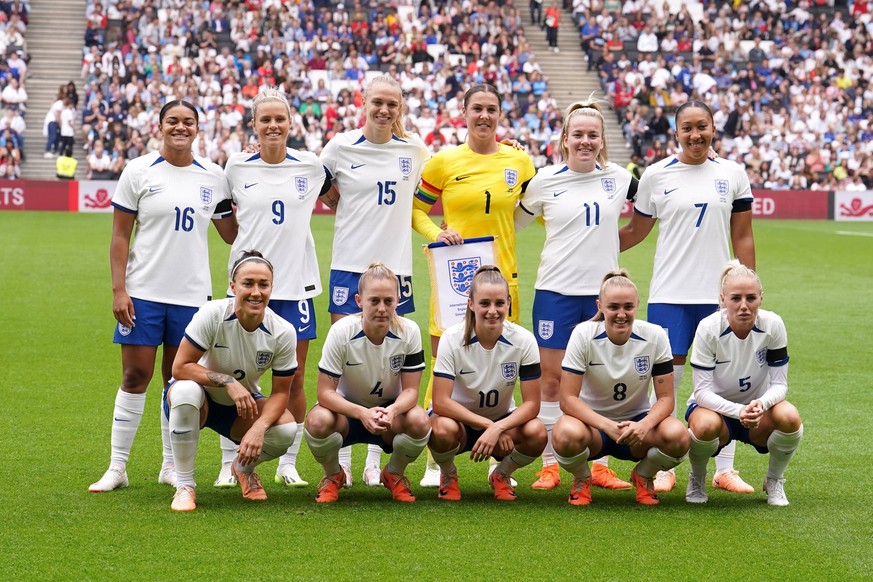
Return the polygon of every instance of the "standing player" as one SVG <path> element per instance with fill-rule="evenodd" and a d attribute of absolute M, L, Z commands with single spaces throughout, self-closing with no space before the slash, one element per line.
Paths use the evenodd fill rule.
<path fill-rule="evenodd" d="M 678 108 L 676 116 L 676 135 L 682 151 L 649 167 L 641 179 L 632 220 L 620 230 L 621 251 L 635 246 L 649 234 L 656 220 L 660 221 L 648 307 L 648 320 L 667 329 L 674 358 L 674 397 L 678 392 L 689 348 L 699 321 L 717 310 L 719 266 L 726 264 L 730 256 L 730 246 L 740 263 L 755 269 L 755 248 L 752 227 L 752 195 L 748 178 L 742 167 L 732 161 L 708 157 L 714 133 L 712 112 L 706 104 L 696 100 L 690 100 Z M 743 481 L 733 467 L 733 447 L 717 460 L 718 469 L 713 480 L 713 486 L 741 493 L 751 493 L 754 489 Z M 675 485 L 675 473 L 658 474 L 656 491 L 670 491 Z"/>
<path fill-rule="evenodd" d="M 117 321 L 114 342 L 120 344 L 123 376 L 115 401 L 112 429 L 110 466 L 101 479 L 90 485 L 89 492 L 104 492 L 127 486 L 126 464 L 145 406 L 146 391 L 154 371 L 158 345 L 163 345 L 161 368 L 164 386 L 170 380 L 173 361 L 186 326 L 200 305 L 212 298 L 212 286 L 209 268 L 207 233 L 211 219 L 225 242 L 232 243 L 236 230 L 224 176 L 218 165 L 194 157 L 191 146 L 198 133 L 198 114 L 196 108 L 186 101 L 174 100 L 165 104 L 159 112 L 159 127 L 163 140 L 159 150 L 130 161 L 122 173 L 113 198 L 114 211 L 110 257 L 113 294 L 113 312 Z M 162 415 L 163 464 L 158 479 L 159 483 L 175 485 L 175 478 L 167 419 Z M 134 242 L 129 243 L 135 228 Z"/>
<path fill-rule="evenodd" d="M 564 117 L 560 143 L 565 162 L 541 169 L 530 183 L 515 215 L 515 226 L 519 231 L 537 217 L 542 217 L 545 225 L 546 237 L 535 287 L 536 291 L 533 306 L 533 324 L 539 348 L 542 371 L 542 400 L 539 417 L 549 431 L 550 439 L 543 455 L 543 468 L 532 488 L 551 489 L 560 485 L 559 468 L 554 458 L 551 441 L 552 430 L 560 416 L 559 392 L 564 354 L 573 329 L 580 322 L 589 320 L 598 313 L 596 299 L 604 273 L 617 269 L 619 249 L 618 222 L 625 203 L 634 199 L 638 182 L 628 171 L 608 161 L 604 121 L 599 104 L 591 99 L 570 104 Z M 605 455 L 593 468 L 593 485 L 615 489 L 629 489 L 631 484 L 620 479 L 607 467 Z"/>
<path fill-rule="evenodd" d="M 310 222 L 316 199 L 327 192 L 331 185 L 324 168 L 314 153 L 285 148 L 290 127 L 291 113 L 286 96 L 273 87 L 261 91 L 252 101 L 252 123 L 260 145 L 259 153 L 235 153 L 228 160 L 225 170 L 235 204 L 239 231 L 232 248 L 230 270 L 241 249 L 258 248 L 276 268 L 279 274 L 274 283 L 270 306 L 275 313 L 294 325 L 297 336 L 297 354 L 298 370 L 294 377 L 289 396 L 289 411 L 298 422 L 298 432 L 303 430 L 302 421 L 306 412 L 304 381 L 309 341 L 316 338 L 316 318 L 312 298 L 321 293 L 321 283 Z M 299 476 L 296 465 L 301 439 L 297 439 L 291 449 L 280 458 L 274 481 L 293 487 L 301 487 L 309 484 Z M 227 439 L 222 439 L 223 460 L 221 473 L 215 483 L 219 488 L 236 484 L 230 469 L 237 447 Z"/>
<path fill-rule="evenodd" d="M 339 194 L 335 223 L 330 279 L 329 308 L 332 324 L 347 315 L 361 312 L 353 296 L 361 275 L 373 260 L 380 261 L 397 275 L 400 289 L 400 300 L 396 308 L 397 314 L 404 315 L 414 311 L 412 275 L 412 238 L 411 221 L 413 197 L 420 178 L 422 168 L 429 155 L 427 147 L 418 136 L 405 131 L 403 123 L 404 105 L 402 91 L 397 81 L 387 75 L 380 75 L 370 80 L 364 93 L 364 123 L 363 128 L 335 135 L 324 148 L 320 156 Z M 365 484 L 379 486 L 379 463 L 381 448 L 371 444 L 364 471 Z M 351 449 L 343 449 L 341 462 L 347 470 L 346 484 L 351 487 Z"/>
<path fill-rule="evenodd" d="M 547 439 L 545 427 L 537 418 L 540 399 L 539 379 L 540 373 L 539 359 L 533 334 L 523 328 L 506 320 L 511 304 L 510 290 L 506 280 L 495 266 L 483 266 L 477 270 L 471 283 L 465 320 L 448 328 L 439 340 L 433 385 L 432 437 L 428 446 L 441 472 L 438 499 L 456 501 L 461 498 L 454 458 L 458 454 L 470 451 L 471 460 L 477 462 L 494 457 L 501 459 L 495 470 L 490 472 L 488 480 L 497 500 L 510 501 L 517 499 L 510 477 L 516 469 L 528 465 L 541 455 Z M 514 396 L 517 381 L 520 385 L 522 403 L 516 408 Z"/>
<path fill-rule="evenodd" d="M 196 507 L 194 468 L 200 429 L 206 426 L 239 444 L 239 452 L 230 469 L 242 488 L 243 498 L 259 501 L 268 498 L 254 469 L 258 464 L 278 457 L 292 445 L 298 432 L 295 420 L 287 410 L 289 391 L 296 368 L 296 338 L 293 326 L 268 308 L 273 282 L 273 267 L 258 251 L 244 251 L 231 269 L 230 284 L 233 296 L 207 303 L 196 314 L 187 328 L 173 365 L 173 379 L 165 390 L 164 409 L 169 418 L 171 438 L 177 473 L 177 490 L 170 508 L 176 511 L 193 511 Z M 267 368 L 272 369 L 272 389 L 268 399 L 261 394 L 258 381 Z"/>
<path fill-rule="evenodd" d="M 620 459 L 639 461 L 631 474 L 638 504 L 656 505 L 658 500 L 654 490 L 653 479 L 657 471 L 671 469 L 681 463 L 689 449 L 689 434 L 679 420 L 673 417 L 672 358 L 666 332 L 658 326 L 634 318 L 640 302 L 636 287 L 623 270 L 608 272 L 603 281 L 597 301 L 598 312 L 593 320 L 579 324 L 573 331 L 563 363 L 564 372 L 561 383 L 561 408 L 565 412 L 553 430 L 555 454 L 561 466 L 575 475 L 568 502 L 573 505 L 590 505 L 592 481 L 587 459 L 609 455 Z M 649 394 L 653 383 L 655 402 L 651 405 Z"/>
<path fill-rule="evenodd" d="M 686 415 L 691 435 L 690 472 L 685 501 L 704 504 L 708 499 L 706 491 L 706 466 L 709 458 L 734 439 L 750 444 L 761 454 L 769 453 L 769 465 L 763 487 L 770 505 L 783 506 L 790 504 L 784 492 L 784 473 L 803 436 L 802 420 L 796 408 L 786 400 L 788 363 L 787 334 L 781 317 L 772 312 L 760 309 L 763 298 L 761 281 L 753 270 L 732 260 L 721 276 L 721 310 L 705 318 L 697 328 L 691 362 L 693 373 L 694 389 Z"/>
<path fill-rule="evenodd" d="M 406 467 L 418 457 L 427 444 L 430 433 L 430 422 L 423 408 L 417 405 L 424 359 L 419 328 L 413 321 L 396 315 L 400 287 L 394 273 L 380 263 L 373 263 L 359 278 L 355 300 L 362 312 L 342 320 L 332 326 L 326 339 L 319 365 L 318 404 L 307 414 L 305 436 L 315 459 L 324 467 L 325 475 L 318 487 L 317 503 L 337 502 L 340 488 L 345 484 L 345 473 L 339 462 L 340 447 L 360 443 L 374 444 L 392 454 L 379 479 L 398 502 L 415 502 L 408 480 L 404 475 Z"/>
<path fill-rule="evenodd" d="M 495 235 L 498 252 L 497 263 L 509 282 L 511 300 L 507 319 L 517 323 L 519 311 L 517 263 L 515 247 L 516 236 L 513 217 L 516 205 L 536 171 L 527 153 L 496 141 L 496 131 L 502 113 L 500 94 L 492 84 L 476 84 L 467 90 L 463 99 L 467 133 L 466 142 L 458 147 L 442 150 L 432 157 L 425 166 L 413 209 L 413 228 L 430 241 L 439 241 L 448 244 L 461 244 L 465 238 Z M 434 298 L 432 293 L 430 329 L 433 365 L 441 331 L 436 324 L 434 316 Z M 441 229 L 427 215 L 437 200 L 441 200 L 447 228 Z M 438 468 L 429 463 L 421 486 L 437 486 L 439 482 Z M 426 407 L 431 399 L 433 376 L 431 376 L 424 402 Z"/>

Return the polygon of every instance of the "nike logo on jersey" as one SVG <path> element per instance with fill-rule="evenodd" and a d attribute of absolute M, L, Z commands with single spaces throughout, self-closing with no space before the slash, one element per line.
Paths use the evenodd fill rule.
<path fill-rule="evenodd" d="M 352 164 L 351 167 L 352 170 L 355 170 L 361 167 L 367 165 L 364 163 L 360 164 Z"/>
<path fill-rule="evenodd" d="M 458 176 L 454 179 L 456 179 L 456 181 L 461 181 L 470 177 L 470 175 L 466 175 L 462 176 Z"/>
<path fill-rule="evenodd" d="M 346 363 L 347 366 L 357 366 L 362 364 L 363 362 L 356 363 L 352 363 L 348 361 Z"/>
<path fill-rule="evenodd" d="M 172 434 L 180 435 L 187 434 L 193 431 L 189 430 L 185 431 L 179 431 L 174 429 L 174 430 L 171 431 Z"/>
<path fill-rule="evenodd" d="M 254 186 L 258 184 L 256 183 L 248 183 L 244 184 L 244 189 L 249 189 L 249 188 Z"/>
<path fill-rule="evenodd" d="M 217 343 L 214 346 L 214 348 L 222 348 L 229 349 L 229 346 L 223 345 L 221 345 Z"/>
<path fill-rule="evenodd" d="M 600 366 L 605 364 L 603 363 L 589 362 L 588 365 L 589 366 Z"/>
<path fill-rule="evenodd" d="M 716 365 L 726 364 L 731 362 L 730 360 L 720 361 L 716 359 L 715 362 Z"/>
<path fill-rule="evenodd" d="M 128 422 L 131 420 L 122 418 L 114 417 L 114 421 L 119 422 Z"/>
<path fill-rule="evenodd" d="M 165 188 L 161 187 L 150 187 L 148 191 L 150 193 L 156 193 L 161 191 Z"/>
<path fill-rule="evenodd" d="M 564 190 L 562 191 L 553 193 L 553 197 L 557 197 L 566 192 L 568 190 Z"/>
<path fill-rule="evenodd" d="M 303 332 L 307 330 L 312 326 L 310 325 L 306 325 L 308 326 L 303 327 L 298 330 L 299 332 Z"/>
<path fill-rule="evenodd" d="M 674 191 L 678 189 L 679 188 L 674 188 L 670 190 L 664 190 L 664 195 L 666 196 L 673 192 Z"/>
<path fill-rule="evenodd" d="M 465 375 L 475 373 L 475 371 L 463 370 L 462 368 L 459 372 L 460 375 Z"/>

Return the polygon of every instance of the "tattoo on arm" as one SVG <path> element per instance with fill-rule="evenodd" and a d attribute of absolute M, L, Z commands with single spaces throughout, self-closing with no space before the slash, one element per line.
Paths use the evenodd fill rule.
<path fill-rule="evenodd" d="M 209 371 L 207 373 L 207 377 L 211 383 L 215 386 L 224 387 L 234 382 L 234 378 L 230 375 Z"/>
<path fill-rule="evenodd" d="M 320 198 L 329 208 L 334 209 L 338 206 L 338 198 L 328 195 L 330 194 L 326 194 Z"/>

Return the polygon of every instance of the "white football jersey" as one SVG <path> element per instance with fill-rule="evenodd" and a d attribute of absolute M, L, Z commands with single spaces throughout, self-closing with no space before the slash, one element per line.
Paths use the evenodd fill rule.
<path fill-rule="evenodd" d="M 430 154 L 422 140 L 416 135 L 405 138 L 394 137 L 385 144 L 374 144 L 365 138 L 361 129 L 335 135 L 323 149 L 321 158 L 341 196 L 336 211 L 331 269 L 361 273 L 374 261 L 381 261 L 398 275 L 412 276 L 412 203 L 424 163 Z"/>
<path fill-rule="evenodd" d="M 671 156 L 654 164 L 645 171 L 640 181 L 635 208 L 637 213 L 660 220 L 649 299 L 649 303 L 700 304 L 718 304 L 719 274 L 730 259 L 730 219 L 734 203 L 739 201 L 752 202 L 752 194 L 749 181 L 744 169 L 735 162 L 725 159 L 709 160 L 700 165 L 688 165 Z"/>
<path fill-rule="evenodd" d="M 337 392 L 350 402 L 369 408 L 388 405 L 399 396 L 402 389 L 401 376 L 403 372 L 414 372 L 423 370 L 425 366 L 419 327 L 413 320 L 398 316 L 399 326 L 389 332 L 380 346 L 373 344 L 365 335 L 360 314 L 346 317 L 331 326 L 323 347 L 321 359 L 318 366 L 320 371 L 339 380 Z"/>
<path fill-rule="evenodd" d="M 168 304 L 198 307 L 211 298 L 212 290 L 208 253 L 208 230 L 211 219 L 230 216 L 230 209 L 224 214 L 217 213 L 216 206 L 230 197 L 226 180 L 220 166 L 198 157 L 192 165 L 184 167 L 174 166 L 162 158 L 158 152 L 152 152 L 130 161 L 122 173 L 112 199 L 113 206 L 118 210 L 136 214 L 133 242 L 130 249 L 126 273 L 126 290 L 131 297 Z"/>
<path fill-rule="evenodd" d="M 239 232 L 233 244 L 229 258 L 228 275 L 243 250 L 259 250 L 274 266 L 273 300 L 300 300 L 317 296 L 321 291 L 321 281 L 310 223 L 312 212 L 326 179 L 326 171 L 314 153 L 289 149 L 284 160 L 279 164 L 270 164 L 263 161 L 259 154 L 239 153 L 231 155 L 226 165 L 225 171 L 237 209 Z"/>
<path fill-rule="evenodd" d="M 535 288 L 571 296 L 597 295 L 605 272 L 617 269 L 619 249 L 618 222 L 625 203 L 636 192 L 630 190 L 633 178 L 630 172 L 611 162 L 588 173 L 576 173 L 563 164 L 542 168 L 531 181 L 515 213 L 517 230 L 537 217 L 543 217 L 546 231 L 546 238 L 541 257 Z"/>
<path fill-rule="evenodd" d="M 642 320 L 634 320 L 631 338 L 623 345 L 616 345 L 607 337 L 604 322 L 587 321 L 577 325 L 571 335 L 562 365 L 564 371 L 583 375 L 580 398 L 597 413 L 615 421 L 627 420 L 650 410 L 651 406 L 649 396 L 653 376 L 665 375 L 673 372 L 671 349 L 666 331 L 659 326 Z"/>
<path fill-rule="evenodd" d="M 517 382 L 540 378 L 539 354 L 535 339 L 532 333 L 516 324 L 506 321 L 500 339 L 491 350 L 484 349 L 475 338 L 469 347 L 464 347 L 464 321 L 449 327 L 440 338 L 434 372 L 435 376 L 451 379 L 454 383 L 451 399 L 477 414 L 492 420 L 498 420 L 515 409 L 514 393 Z"/>
<path fill-rule="evenodd" d="M 231 297 L 212 301 L 201 307 L 186 328 L 185 338 L 199 349 L 205 351 L 198 363 L 212 371 L 231 375 L 252 393 L 260 392 L 258 381 L 267 369 L 271 369 L 273 376 L 291 376 L 297 371 L 296 344 L 296 333 L 292 325 L 267 308 L 264 321 L 255 332 L 246 331 L 239 322 L 234 311 L 235 299 Z M 233 404 L 225 388 L 204 386 L 210 397 L 220 404 L 229 405 Z"/>
<path fill-rule="evenodd" d="M 730 412 L 731 416 L 738 417 L 743 406 L 756 399 L 760 399 L 771 385 L 770 369 L 785 366 L 788 362 L 786 327 L 781 317 L 773 312 L 759 309 L 753 331 L 744 339 L 739 338 L 731 331 L 724 309 L 703 319 L 698 326 L 694 340 L 691 362 L 693 368 L 713 371 L 712 391 L 723 399 L 736 404 Z M 700 396 L 695 385 L 695 391 L 689 400 L 689 404 L 697 402 Z"/>

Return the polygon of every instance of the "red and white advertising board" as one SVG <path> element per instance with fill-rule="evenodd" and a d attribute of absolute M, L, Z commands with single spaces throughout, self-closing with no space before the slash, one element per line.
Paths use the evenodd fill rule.
<path fill-rule="evenodd" d="M 833 218 L 837 221 L 873 221 L 873 191 L 836 191 L 834 194 L 834 209 Z"/>
<path fill-rule="evenodd" d="M 78 211 L 89 213 L 101 212 L 112 213 L 111 200 L 116 188 L 117 181 L 80 181 L 78 193 Z"/>

